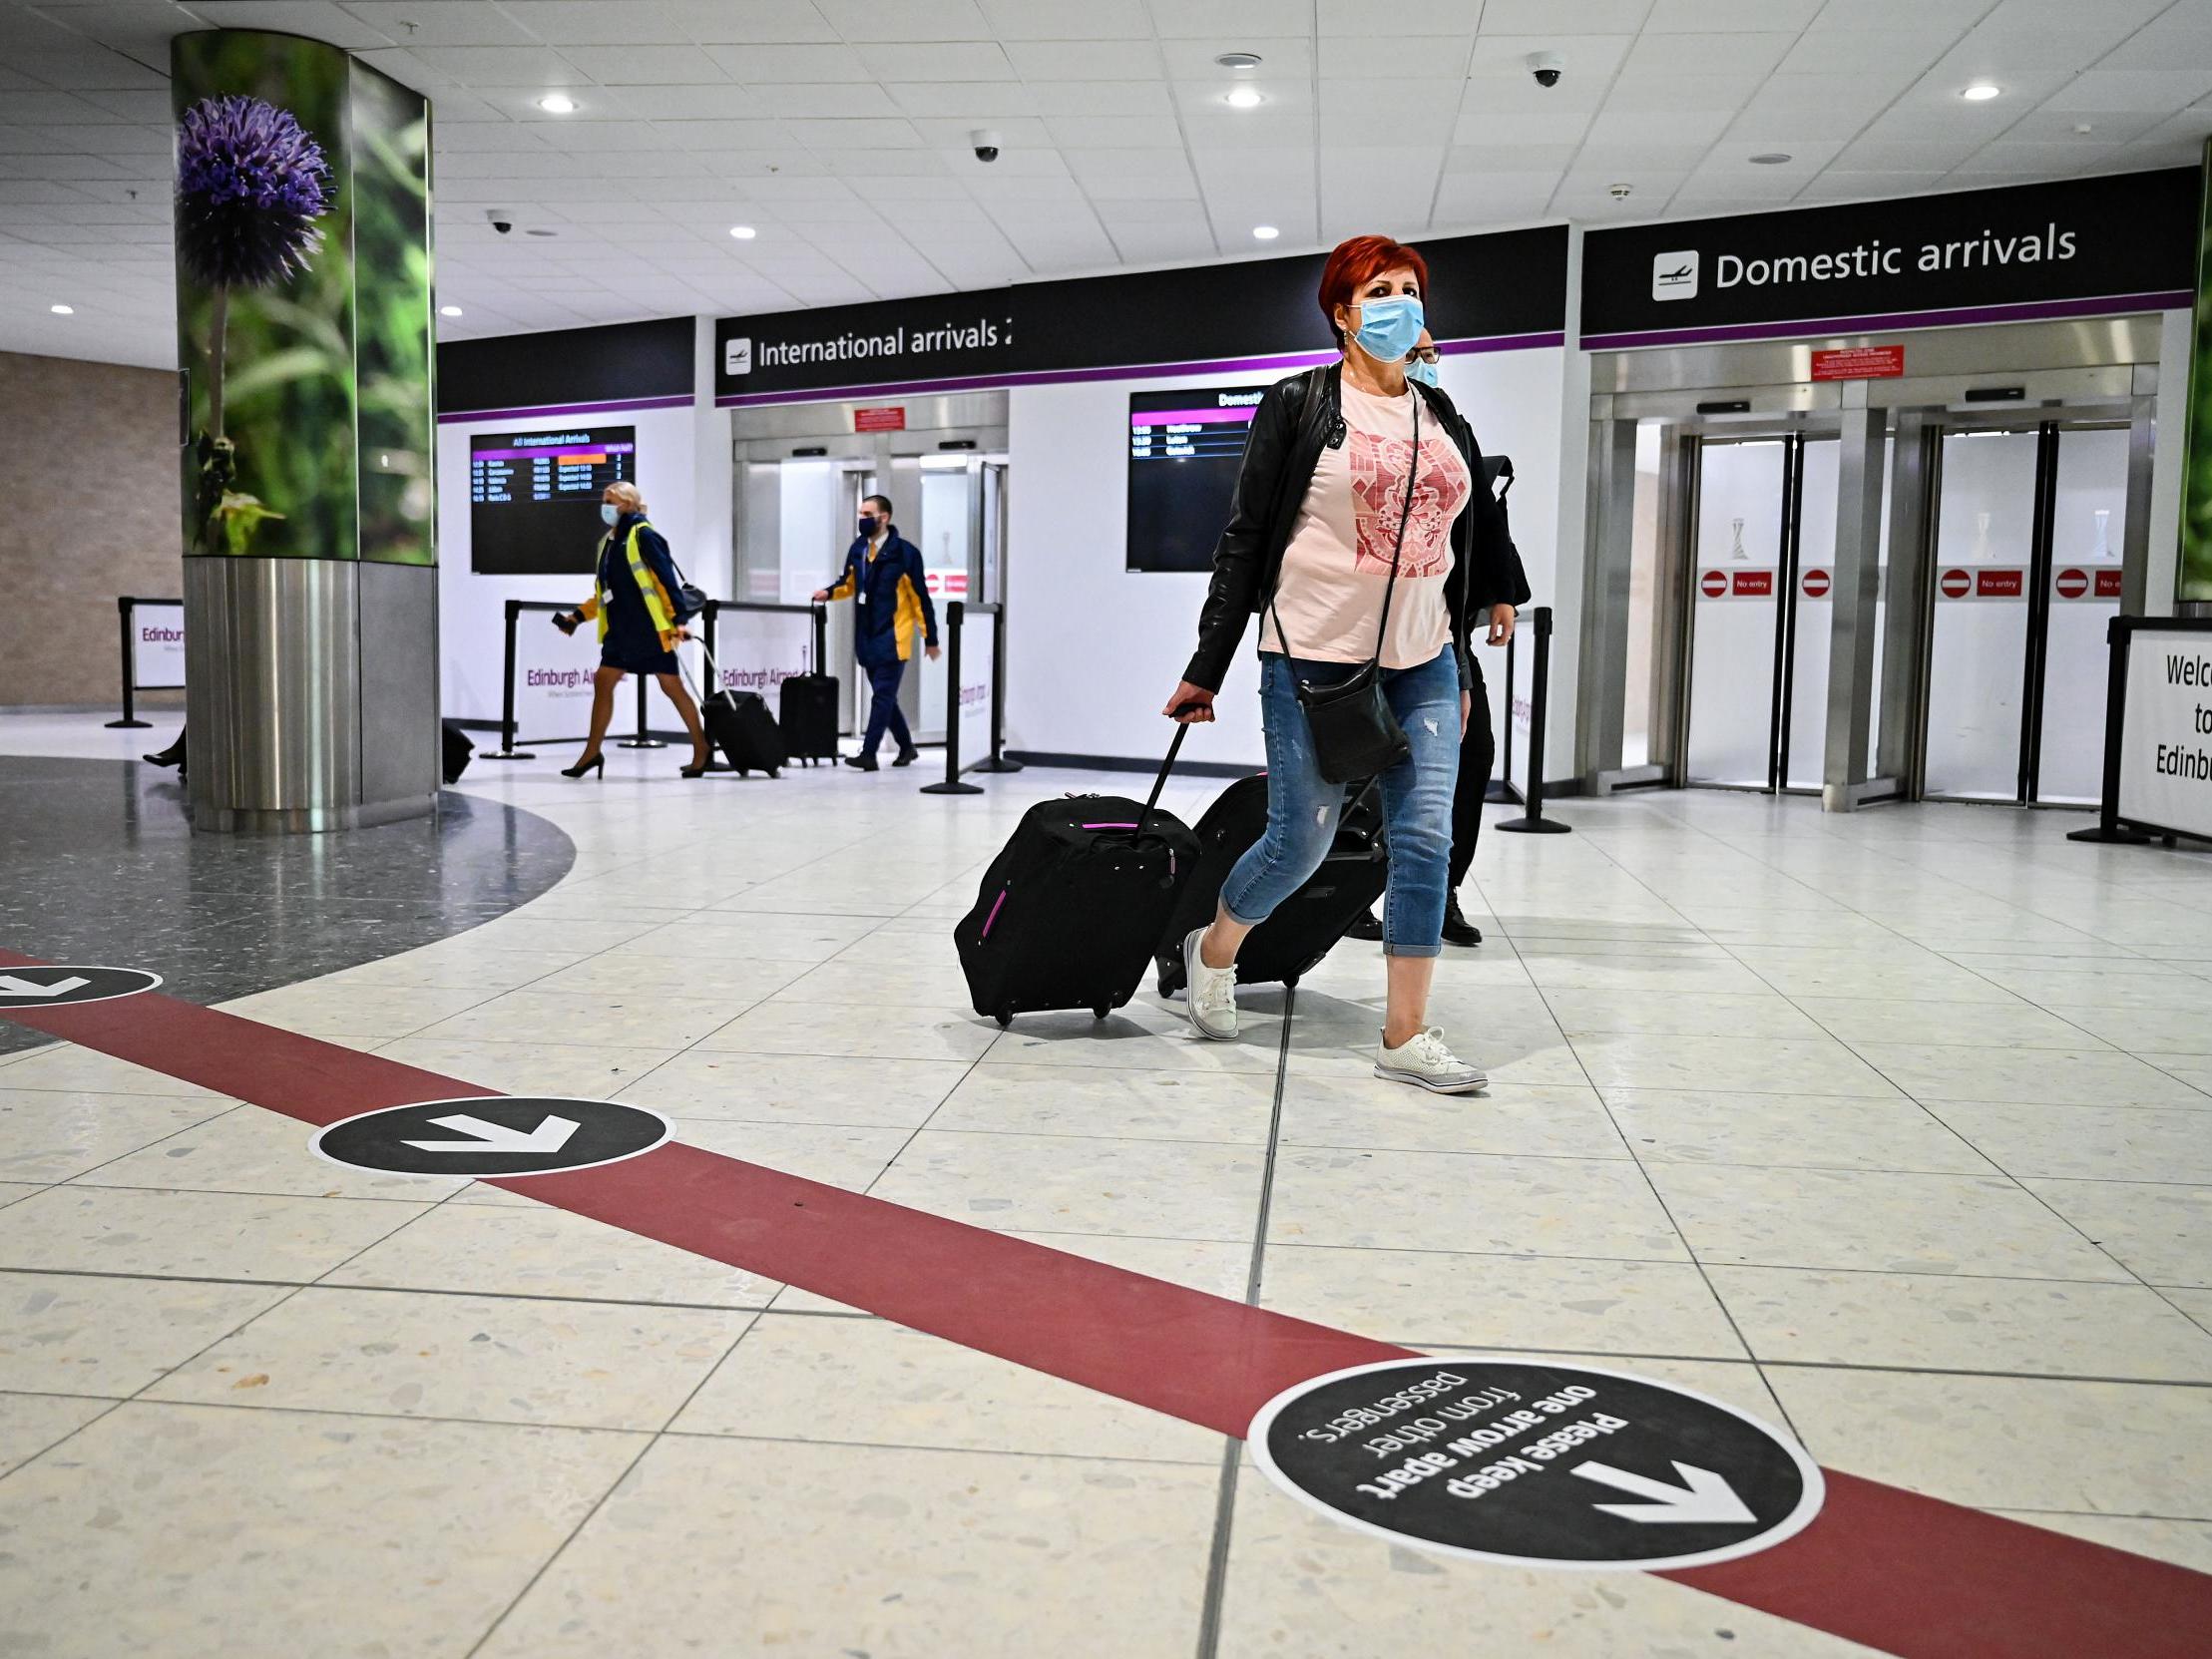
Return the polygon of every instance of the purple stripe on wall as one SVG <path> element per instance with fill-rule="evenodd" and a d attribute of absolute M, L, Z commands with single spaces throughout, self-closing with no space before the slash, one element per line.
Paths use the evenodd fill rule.
<path fill-rule="evenodd" d="M 2126 314 L 2194 306 L 2195 294 L 2183 289 L 2054 301 L 2029 301 L 1994 305 L 1743 324 L 1618 332 L 1583 336 L 1581 347 L 1588 351 L 1652 346 L 1800 337 L 1814 333 L 1860 333 L 1985 323 Z"/>
<path fill-rule="evenodd" d="M 674 394 L 654 397 L 611 401 L 480 410 L 441 412 L 437 417 L 439 424 L 469 423 L 541 418 L 561 418 L 578 415 L 627 412 L 650 409 L 691 407 L 694 401 L 692 394 Z"/>
<path fill-rule="evenodd" d="M 1088 369 L 1025 371 L 920 381 L 898 381 L 768 393 L 722 395 L 715 400 L 720 407 L 749 407 L 1021 386 L 1159 377 L 1187 374 L 1301 369 L 1335 361 L 1337 352 L 1318 351 L 1251 357 L 1214 359 Z M 1441 354 L 1528 349 L 1563 345 L 1565 336 L 1558 330 L 1437 343 Z"/>

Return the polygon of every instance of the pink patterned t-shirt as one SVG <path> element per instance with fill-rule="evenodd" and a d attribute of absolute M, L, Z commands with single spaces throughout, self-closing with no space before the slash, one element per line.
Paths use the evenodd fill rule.
<path fill-rule="evenodd" d="M 1340 402 L 1348 433 L 1341 447 L 1323 448 L 1287 545 L 1273 611 L 1262 611 L 1260 648 L 1314 661 L 1365 662 L 1373 653 L 1407 484 L 1417 392 L 1410 386 L 1398 399 L 1373 395 L 1344 383 Z M 1424 404 L 1421 411 L 1419 469 L 1381 655 L 1382 666 L 1395 669 L 1422 666 L 1444 651 L 1451 635 L 1445 584 L 1455 566 L 1450 530 L 1471 495 L 1472 479 L 1457 446 Z M 1287 647 L 1275 628 L 1278 612 Z"/>

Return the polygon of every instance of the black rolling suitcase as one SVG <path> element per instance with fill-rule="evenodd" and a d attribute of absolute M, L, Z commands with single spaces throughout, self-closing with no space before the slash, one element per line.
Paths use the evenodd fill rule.
<path fill-rule="evenodd" d="M 1385 891 L 1387 873 L 1379 790 L 1370 784 L 1346 804 L 1331 852 L 1313 876 L 1248 936 L 1237 957 L 1238 984 L 1293 983 L 1322 960 L 1351 926 Z M 1222 886 L 1236 862 L 1264 833 L 1267 815 L 1267 778 L 1262 774 L 1234 781 L 1202 816 L 1195 830 L 1199 855 L 1155 948 L 1158 991 L 1168 997 L 1184 989 L 1183 941 L 1191 930 L 1207 925 L 1214 916 Z"/>
<path fill-rule="evenodd" d="M 814 671 L 786 677 L 780 684 L 778 720 L 787 756 L 794 761 L 836 760 L 838 756 L 838 724 L 840 684 L 835 676 Z"/>
<path fill-rule="evenodd" d="M 1096 794 L 1043 802 L 1031 808 L 985 876 L 975 907 L 953 933 L 976 1012 L 1005 1026 L 1019 1013 L 1088 1009 L 1101 1020 L 1132 997 L 1198 849 L 1189 828 L 1155 805 L 1187 728 L 1181 728 L 1146 802 Z"/>
<path fill-rule="evenodd" d="M 774 778 L 787 761 L 781 731 L 764 698 L 756 693 L 721 689 L 711 654 L 706 655 L 709 679 L 718 687 L 700 700 L 702 725 L 711 747 L 719 751 L 727 765 L 742 777 L 759 770 Z"/>
<path fill-rule="evenodd" d="M 450 785 L 457 782 L 470 763 L 475 747 L 473 742 L 453 721 L 442 721 L 442 772 L 444 784 Z"/>

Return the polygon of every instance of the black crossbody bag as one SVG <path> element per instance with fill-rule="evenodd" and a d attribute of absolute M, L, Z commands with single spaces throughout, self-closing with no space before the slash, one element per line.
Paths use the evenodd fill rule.
<path fill-rule="evenodd" d="M 1343 681 L 1323 686 L 1299 677 L 1294 690 L 1307 719 L 1318 773 L 1325 782 L 1338 785 L 1381 775 L 1408 757 L 1411 743 L 1387 702 L 1380 676 L 1380 655 L 1420 466 L 1419 450 L 1422 396 L 1414 393 L 1413 445 L 1407 485 L 1378 629 L 1376 649 L 1371 659 Z M 1282 572 L 1278 564 L 1275 584 L 1269 589 L 1268 608 L 1287 661 L 1291 658 L 1290 645 L 1274 603 Z"/>

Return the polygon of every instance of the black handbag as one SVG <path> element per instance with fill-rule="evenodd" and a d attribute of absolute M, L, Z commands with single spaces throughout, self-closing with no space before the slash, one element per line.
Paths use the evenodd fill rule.
<path fill-rule="evenodd" d="M 1381 775 L 1410 756 L 1410 742 L 1387 701 L 1380 676 L 1380 657 L 1420 466 L 1419 456 L 1421 396 L 1414 397 L 1413 447 L 1406 492 L 1381 614 L 1375 654 L 1345 679 L 1324 686 L 1300 677 L 1294 690 L 1307 719 L 1317 772 L 1326 783 L 1344 784 Z M 1275 589 L 1269 589 L 1268 608 L 1287 660 L 1291 650 L 1275 605 Z"/>

